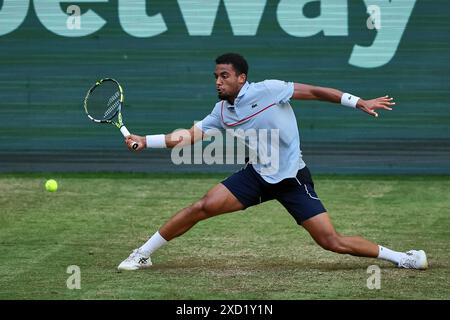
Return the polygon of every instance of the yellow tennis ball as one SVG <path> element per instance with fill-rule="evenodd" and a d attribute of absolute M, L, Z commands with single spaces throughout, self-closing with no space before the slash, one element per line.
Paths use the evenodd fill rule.
<path fill-rule="evenodd" d="M 45 186 L 46 190 L 50 192 L 55 192 L 57 190 L 58 186 L 57 182 L 55 181 L 57 180 L 51 179 L 46 181 Z"/>

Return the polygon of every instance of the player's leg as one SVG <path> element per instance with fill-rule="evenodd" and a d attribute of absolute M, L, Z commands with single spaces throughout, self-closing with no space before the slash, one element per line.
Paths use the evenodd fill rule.
<path fill-rule="evenodd" d="M 344 236 L 336 232 L 327 212 L 323 212 L 323 213 L 316 215 L 309 219 L 302 222 L 302 226 L 307 230 L 315 241 L 323 248 L 337 253 L 348 254 L 356 256 L 369 257 L 378 257 L 379 248 L 378 245 L 359 236 Z"/>
<path fill-rule="evenodd" d="M 168 241 L 183 234 L 195 225 L 199 221 L 221 214 L 241 210 L 268 200 L 262 189 L 262 181 L 257 176 L 253 168 L 249 165 L 234 174 L 214 187 L 201 199 L 190 206 L 181 210 L 165 223 L 159 230 L 160 235 Z"/>
<path fill-rule="evenodd" d="M 143 245 L 139 248 L 134 250 L 130 256 L 119 265 L 118 270 L 135 270 L 151 266 L 150 255 L 171 240 L 183 234 L 194 226 L 197 222 L 221 214 L 241 210 L 253 205 L 260 203 L 262 199 L 267 200 L 262 192 L 261 181 L 257 179 L 256 174 L 250 165 L 232 175 L 211 189 L 205 196 L 188 207 L 181 210 L 173 216 Z"/>
<path fill-rule="evenodd" d="M 159 230 L 161 236 L 168 241 L 183 234 L 191 228 L 198 222 L 205 219 L 225 213 L 241 210 L 245 207 L 223 184 L 218 184 L 208 191 L 205 196 L 193 204 L 179 211 L 164 224 Z"/>
<path fill-rule="evenodd" d="M 132 252 L 129 257 L 122 262 L 118 267 L 119 270 L 136 270 L 146 268 L 152 265 L 150 255 L 171 240 L 183 234 L 191 228 L 198 222 L 205 219 L 225 213 L 244 209 L 244 205 L 222 184 L 218 184 L 208 191 L 206 195 L 195 203 L 181 210 L 174 215 L 145 243 L 140 247 Z"/>
<path fill-rule="evenodd" d="M 359 236 L 345 236 L 340 234 L 334 229 L 329 216 L 315 191 L 311 176 L 308 169 L 304 168 L 298 173 L 296 178 L 285 180 L 282 185 L 277 186 L 276 195 L 277 200 L 282 204 L 295 219 L 299 225 L 302 225 L 310 234 L 315 241 L 324 249 L 339 253 L 365 257 L 372 257 L 390 261 L 401 267 L 409 268 L 422 269 L 427 268 L 427 261 L 425 253 L 421 251 L 412 250 L 407 253 L 399 252 L 394 251 L 376 244 Z"/>
<path fill-rule="evenodd" d="M 424 251 L 420 251 L 412 250 L 406 253 L 394 251 L 390 249 L 380 246 L 360 236 L 345 236 L 337 233 L 332 224 L 328 213 L 324 212 L 302 222 L 302 226 L 307 230 L 315 241 L 323 248 L 341 254 L 348 254 L 356 256 L 378 258 L 389 261 L 400 267 L 416 269 L 426 269 L 428 266 L 427 259 Z"/>

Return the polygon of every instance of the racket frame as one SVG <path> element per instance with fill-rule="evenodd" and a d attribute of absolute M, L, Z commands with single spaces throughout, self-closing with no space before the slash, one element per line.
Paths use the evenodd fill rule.
<path fill-rule="evenodd" d="M 115 125 L 120 131 L 125 138 L 131 135 L 130 133 L 123 123 L 122 113 L 121 112 L 122 106 L 124 102 L 124 97 L 123 90 L 121 86 L 118 81 L 112 78 L 104 78 L 97 81 L 88 91 L 84 99 L 84 109 L 87 115 L 90 120 L 96 123 L 110 123 Z M 119 106 L 115 112 L 107 119 L 101 119 L 103 120 L 96 119 L 89 114 L 88 107 L 88 101 L 89 97 L 94 90 L 99 86 L 106 81 L 113 81 L 119 90 L 120 97 L 119 98 Z M 139 146 L 135 141 L 131 148 L 135 149 Z M 112 120 L 117 116 L 117 121 Z"/>

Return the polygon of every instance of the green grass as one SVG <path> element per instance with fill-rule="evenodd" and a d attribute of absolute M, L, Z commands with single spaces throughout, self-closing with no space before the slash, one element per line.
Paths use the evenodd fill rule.
<path fill-rule="evenodd" d="M 106 174 L 2 174 L 0 180 L 0 299 L 450 299 L 450 181 L 449 177 L 429 176 L 316 176 L 316 190 L 330 213 L 337 230 L 343 234 L 364 236 L 376 242 L 397 250 L 423 248 L 428 254 L 431 269 L 424 271 L 397 269 L 387 262 L 336 254 L 322 250 L 278 203 L 273 201 L 241 212 L 219 216 L 200 223 L 185 235 L 171 242 L 153 256 L 154 269 L 119 274 L 115 267 L 177 210 L 193 202 L 224 177 L 220 175 Z M 366 286 L 368 266 L 374 264 L 381 266 L 381 290 L 369 290 Z M 81 290 L 69 290 L 66 286 L 68 265 L 78 265 L 81 269 Z M 50 178 L 58 179 L 59 189 L 55 194 L 44 191 L 44 181 Z"/>

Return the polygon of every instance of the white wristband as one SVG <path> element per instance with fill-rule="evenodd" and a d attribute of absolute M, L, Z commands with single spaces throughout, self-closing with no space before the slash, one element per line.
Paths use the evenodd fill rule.
<path fill-rule="evenodd" d="M 343 93 L 342 97 L 341 98 L 341 103 L 344 107 L 345 106 L 353 108 L 356 108 L 357 103 L 360 98 L 360 97 L 355 96 L 348 93 Z"/>
<path fill-rule="evenodd" d="M 147 135 L 146 138 L 146 142 L 147 148 L 167 148 L 167 146 L 165 140 L 165 135 L 163 134 L 160 134 L 156 135 Z"/>

